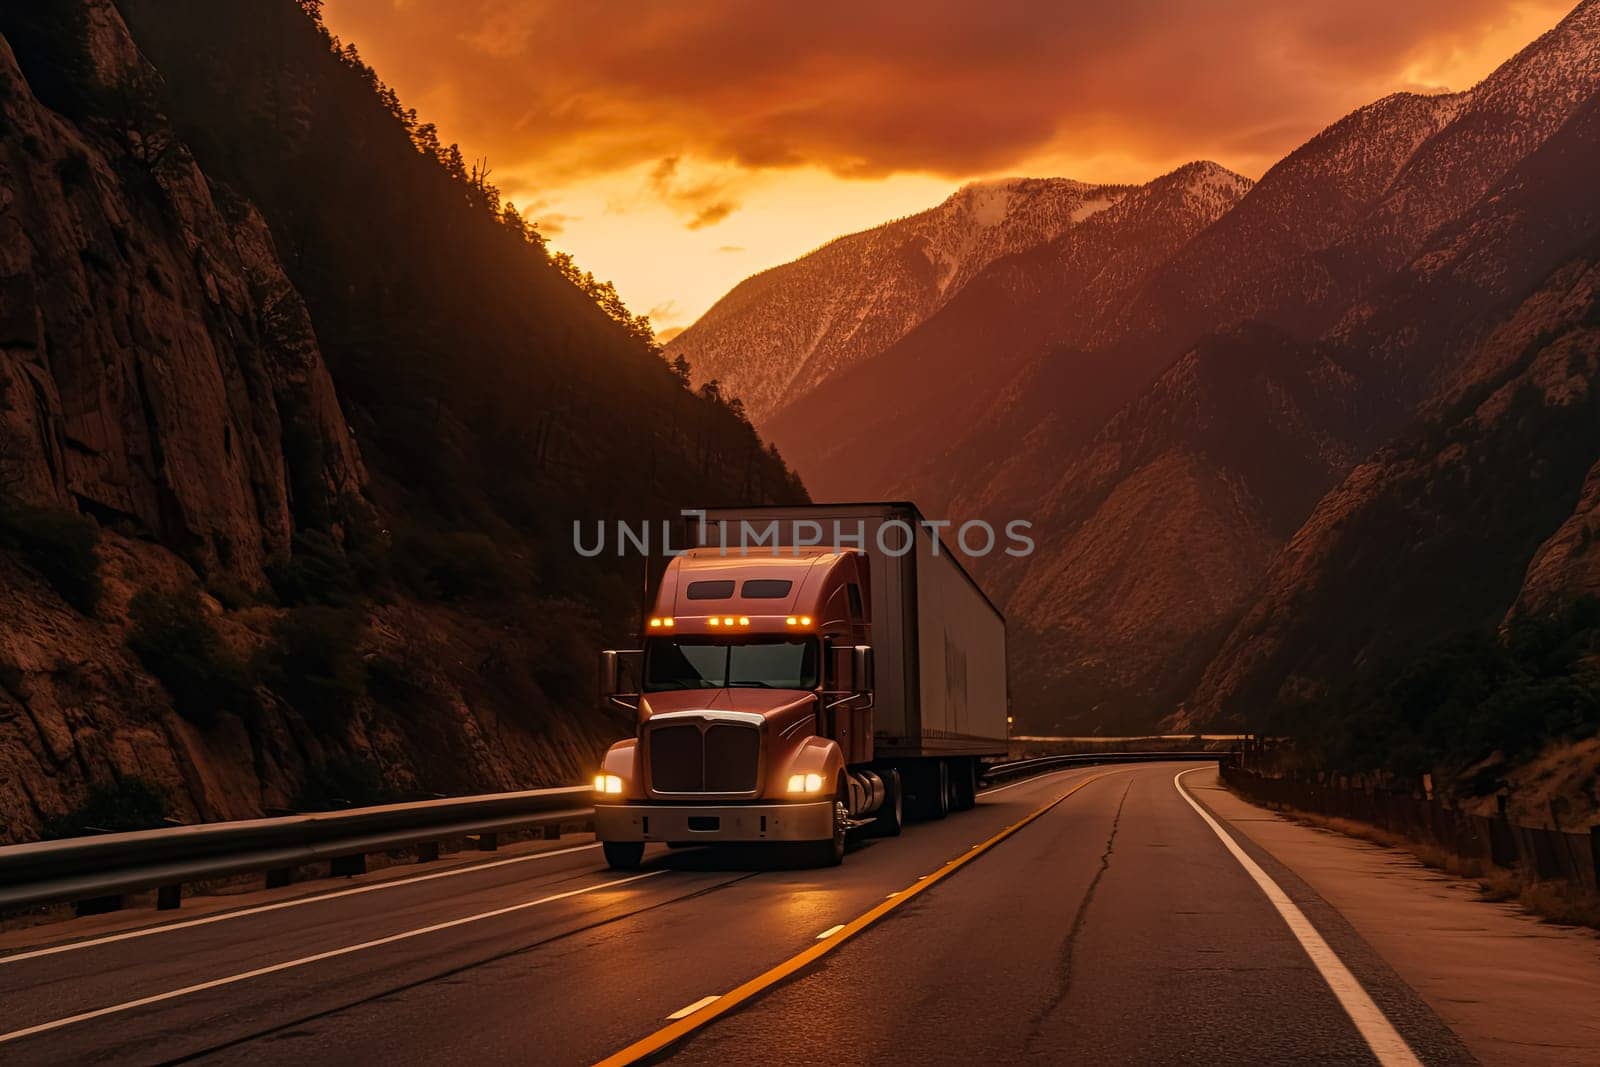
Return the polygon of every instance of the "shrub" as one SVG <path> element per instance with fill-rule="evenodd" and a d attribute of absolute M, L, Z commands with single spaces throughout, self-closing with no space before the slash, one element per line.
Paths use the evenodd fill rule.
<path fill-rule="evenodd" d="M 135 596 L 130 606 L 132 628 L 127 642 L 131 650 L 168 691 L 180 716 L 199 725 L 210 725 L 225 711 L 243 711 L 251 699 L 250 677 L 245 665 L 231 653 L 208 619 L 194 590 L 171 594 L 146 589 Z"/>
<path fill-rule="evenodd" d="M 402 798 L 385 783 L 376 768 L 368 762 L 342 757 L 333 757 L 317 765 L 311 770 L 303 787 L 290 803 L 296 811 L 324 811 L 394 802 Z"/>
<path fill-rule="evenodd" d="M 590 698 L 594 681 L 592 670 L 600 645 L 598 620 L 578 602 L 567 600 L 540 601 L 538 615 L 528 623 L 532 640 L 527 665 L 540 690 L 553 702 L 575 704 Z"/>
<path fill-rule="evenodd" d="M 92 786 L 83 802 L 76 809 L 46 821 L 42 835 L 48 839 L 78 836 L 98 831 L 120 832 L 159 828 L 165 825 L 169 807 L 168 799 L 160 788 L 138 776 L 126 776 Z"/>
<path fill-rule="evenodd" d="M 206 579 L 206 588 L 224 607 L 231 611 L 247 608 L 261 603 L 261 598 L 256 591 L 244 583 L 230 577 L 221 576 Z"/>
<path fill-rule="evenodd" d="M 289 611 L 274 628 L 275 643 L 269 654 L 268 684 L 277 694 L 314 724 L 339 724 L 349 717 L 355 702 L 366 694 L 366 671 L 357 647 L 364 630 L 364 617 L 357 611 L 321 606 L 306 606 Z"/>
<path fill-rule="evenodd" d="M 442 532 L 411 526 L 396 536 L 393 552 L 393 565 L 397 577 L 421 597 L 446 601 L 471 598 L 497 598 L 526 585 L 524 579 L 493 540 L 481 533 L 458 531 Z"/>
<path fill-rule="evenodd" d="M 27 507 L 10 501 L 0 501 L 0 545 L 17 552 L 30 567 L 39 572 L 64 600 L 81 612 L 91 614 L 102 594 L 96 551 L 100 531 L 93 521 L 70 511 Z"/>
<path fill-rule="evenodd" d="M 310 531 L 294 535 L 290 556 L 269 565 L 267 569 L 268 578 L 278 599 L 286 605 L 323 604 L 338 606 L 351 606 L 359 600 L 361 584 L 350 561 L 341 547 L 331 536 L 318 531 Z"/>
<path fill-rule="evenodd" d="M 1505 765 L 1528 757 L 1553 741 L 1592 734 L 1600 725 L 1600 674 L 1594 663 L 1600 645 L 1600 601 L 1584 597 L 1546 615 L 1512 617 L 1503 634 L 1482 631 L 1445 639 L 1405 657 L 1368 668 L 1337 694 L 1310 706 L 1284 709 L 1274 728 L 1301 739 L 1322 768 L 1353 772 L 1385 770 L 1410 778 L 1431 772 L 1453 778 L 1474 767 L 1478 768 L 1458 784 L 1471 795 L 1494 791 Z"/>
<path fill-rule="evenodd" d="M 368 692 L 375 701 L 391 711 L 409 713 L 425 708 L 430 700 L 431 691 L 426 678 L 411 660 L 379 655 L 367 661 L 366 679 Z"/>

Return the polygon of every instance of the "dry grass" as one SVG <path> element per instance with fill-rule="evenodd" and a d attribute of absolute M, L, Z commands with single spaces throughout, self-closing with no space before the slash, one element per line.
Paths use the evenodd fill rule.
<path fill-rule="evenodd" d="M 1600 930 L 1600 897 L 1582 887 L 1563 882 L 1540 882 L 1526 879 L 1516 871 L 1502 869 L 1477 858 L 1461 857 L 1432 844 L 1412 839 L 1366 823 L 1289 808 L 1274 807 L 1276 811 L 1302 824 L 1325 829 L 1385 847 L 1407 852 L 1426 866 L 1476 883 L 1484 900 L 1494 902 L 1514 902 L 1543 919 L 1557 924 L 1583 926 Z"/>

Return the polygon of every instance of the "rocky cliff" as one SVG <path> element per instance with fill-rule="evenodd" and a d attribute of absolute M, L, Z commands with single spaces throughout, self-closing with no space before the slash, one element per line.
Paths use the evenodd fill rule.
<path fill-rule="evenodd" d="M 180 551 L 197 568 L 259 583 L 268 558 L 288 550 L 294 504 L 283 457 L 286 431 L 314 438 L 319 461 L 312 475 L 331 494 L 360 494 L 364 472 L 300 298 L 286 279 L 264 222 L 249 204 L 213 185 L 155 115 L 140 130 L 77 126 L 38 101 L 10 46 L 0 49 L 0 99 L 5 125 L 0 145 L 0 374 L 7 490 L 27 504 L 81 508 L 109 526 L 122 523 Z M 94 5 L 83 45 L 83 94 L 116 96 L 155 74 L 136 52 L 114 8 Z"/>
<path fill-rule="evenodd" d="M 414 134 L 415 120 L 293 0 L 215 4 L 65 0 L 0 10 L 0 844 L 86 828 L 249 816 L 269 809 L 573 782 L 623 725 L 593 708 L 589 679 L 600 642 L 625 639 L 636 609 L 637 561 L 578 566 L 569 544 L 572 520 L 664 514 L 711 497 L 792 501 L 803 492 L 736 414 L 685 389 L 650 348 L 572 282 L 530 233 Z"/>
<path fill-rule="evenodd" d="M 89 782 L 137 775 L 170 793 L 178 816 L 237 815 L 259 810 L 262 794 L 234 773 L 255 763 L 248 742 L 239 736 L 201 739 L 167 708 L 165 694 L 126 648 L 116 620 L 136 587 L 193 581 L 197 572 L 260 584 L 268 559 L 287 552 L 295 521 L 283 443 L 287 424 L 318 442 L 315 477 L 329 494 L 360 494 L 364 472 L 298 295 L 287 282 L 262 219 L 249 205 L 210 184 L 184 148 L 153 120 L 138 135 L 163 141 L 159 162 L 124 129 L 79 127 L 38 100 L 10 44 L 0 40 L 0 478 L 12 507 L 81 511 L 108 530 L 97 549 L 106 587 L 95 617 L 85 617 L 11 557 L 0 563 L 0 659 L 5 671 L 0 692 L 0 842 L 31 836 L 45 817 L 70 810 Z M 81 11 L 83 21 L 22 28 L 40 63 L 49 52 L 44 32 L 81 33 L 75 95 L 115 95 L 152 76 L 114 8 L 96 4 Z"/>

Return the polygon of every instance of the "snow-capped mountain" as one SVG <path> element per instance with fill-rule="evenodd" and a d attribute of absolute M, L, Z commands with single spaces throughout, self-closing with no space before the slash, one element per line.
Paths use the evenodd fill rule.
<path fill-rule="evenodd" d="M 1088 220 L 1120 199 L 1126 188 L 1057 179 L 1012 178 L 968 184 L 935 208 L 864 231 L 838 238 L 802 258 L 751 277 L 736 287 L 666 347 L 669 358 L 682 354 L 690 361 L 695 385 L 719 379 L 725 393 L 739 397 L 757 425 L 828 378 L 882 352 L 939 309 L 984 268 L 1002 256 L 1027 251 Z"/>
<path fill-rule="evenodd" d="M 1371 289 L 1406 264 L 1433 232 L 1472 206 L 1496 182 L 1565 123 L 1600 80 L 1600 4 L 1587 2 L 1468 91 L 1427 96 L 1400 92 L 1361 108 L 1330 126 L 1271 168 L 1240 206 L 1182 250 L 1117 317 L 1106 322 L 1094 340 L 1094 346 L 1130 350 L 1183 348 L 1205 331 L 1249 318 L 1266 320 L 1298 337 L 1315 338 Z"/>
<path fill-rule="evenodd" d="M 1092 427 L 1159 370 L 1132 359 L 1111 363 L 1090 360 L 1083 344 L 1098 322 L 1124 303 L 1150 272 L 1235 206 L 1250 188 L 1250 181 L 1211 162 L 1196 162 L 1126 192 L 1114 204 L 1033 249 L 995 261 L 933 315 L 885 351 L 799 397 L 767 422 L 765 429 L 818 498 L 851 499 L 906 492 L 935 510 L 1001 460 L 1027 455 L 1016 448 L 1017 433 L 1062 423 Z M 1041 392 L 1026 385 L 1026 370 L 1050 352 L 1063 353 L 1059 366 L 1072 369 L 1070 389 Z"/>

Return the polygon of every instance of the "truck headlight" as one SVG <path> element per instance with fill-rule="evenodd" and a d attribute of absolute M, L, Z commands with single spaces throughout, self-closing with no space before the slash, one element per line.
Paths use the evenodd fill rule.
<path fill-rule="evenodd" d="M 595 793 L 612 794 L 620 794 L 623 790 L 623 782 L 621 778 L 612 774 L 601 773 L 596 775 L 594 781 L 594 789 Z"/>
<path fill-rule="evenodd" d="M 788 793 L 816 793 L 821 791 L 823 786 L 823 779 L 821 775 L 815 773 L 791 775 L 788 781 Z"/>

